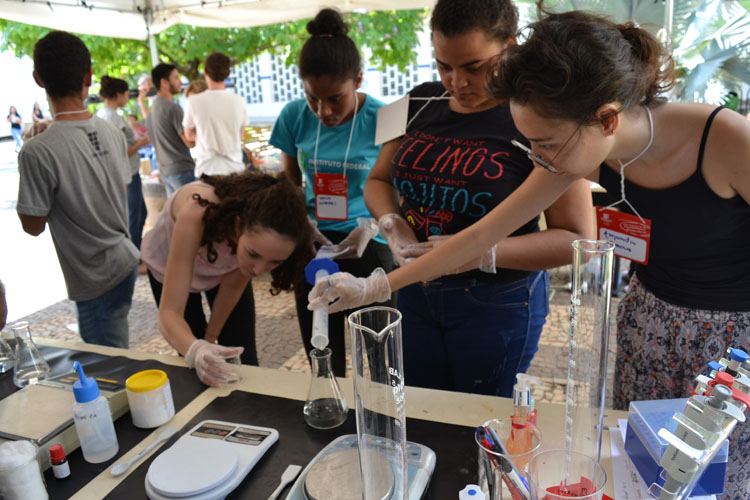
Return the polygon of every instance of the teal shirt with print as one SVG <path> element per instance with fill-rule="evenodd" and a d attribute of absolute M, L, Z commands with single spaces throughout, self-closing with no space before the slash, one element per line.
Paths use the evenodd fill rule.
<path fill-rule="evenodd" d="M 318 229 L 348 233 L 357 227 L 357 217 L 372 217 L 365 205 L 363 193 L 364 185 L 380 151 L 380 146 L 374 146 L 374 140 L 378 110 L 384 103 L 368 95 L 363 105 L 356 115 L 350 149 L 346 162 L 346 172 L 348 191 L 348 219 L 340 221 L 336 220 L 318 220 Z M 296 158 L 305 180 L 305 193 L 308 210 L 311 217 L 315 218 L 315 199 L 313 190 L 315 143 L 319 121 L 303 98 L 288 103 L 282 110 L 273 128 L 270 143 L 288 155 Z M 332 128 L 321 124 L 317 156 L 318 172 L 340 174 L 344 172 L 343 164 L 353 120 Z M 385 242 L 378 237 L 378 241 Z"/>

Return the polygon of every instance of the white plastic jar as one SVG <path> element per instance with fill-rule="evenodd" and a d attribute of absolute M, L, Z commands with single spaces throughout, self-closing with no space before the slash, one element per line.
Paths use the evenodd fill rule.
<path fill-rule="evenodd" d="M 143 370 L 129 377 L 126 382 L 126 391 L 133 424 L 140 428 L 153 428 L 158 427 L 170 420 L 175 414 L 174 404 L 169 381 L 167 375 L 163 370 Z"/>

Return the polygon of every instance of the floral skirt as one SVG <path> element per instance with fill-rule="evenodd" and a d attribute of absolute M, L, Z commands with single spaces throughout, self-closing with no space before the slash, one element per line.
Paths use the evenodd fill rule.
<path fill-rule="evenodd" d="M 732 312 L 691 309 L 670 304 L 656 297 L 635 276 L 631 279 L 628 292 L 619 303 L 617 321 L 617 352 L 613 396 L 615 409 L 627 409 L 631 401 L 689 397 L 695 376 L 707 373 L 706 364 L 725 356 L 728 347 L 738 347 L 750 353 L 750 312 Z M 720 500 L 750 500 L 750 423 L 738 424 L 730 439 L 730 453 L 725 491 Z"/>

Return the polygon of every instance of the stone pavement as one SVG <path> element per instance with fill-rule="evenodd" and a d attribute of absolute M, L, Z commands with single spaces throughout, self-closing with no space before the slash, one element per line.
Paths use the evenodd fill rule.
<path fill-rule="evenodd" d="M 259 361 L 261 366 L 293 371 L 309 372 L 309 367 L 299 334 L 293 294 L 283 293 L 273 297 L 269 292 L 270 284 L 268 276 L 253 280 L 256 312 L 256 339 Z M 567 266 L 552 271 L 552 282 L 553 288 L 550 304 L 550 310 L 537 353 L 528 372 L 541 378 L 544 383 L 534 388 L 534 395 L 538 401 L 564 402 L 568 361 L 569 298 L 565 285 L 569 280 Z M 132 307 L 129 315 L 130 329 L 130 348 L 147 352 L 177 355 L 157 331 L 157 312 L 146 276 L 139 276 L 136 284 Z M 51 338 L 78 341 L 79 337 L 75 330 L 76 316 L 74 303 L 64 300 L 23 318 L 31 323 L 33 336 L 41 338 Z M 608 385 L 607 393 L 611 394 L 612 373 L 614 365 L 615 337 L 614 317 L 618 301 L 615 297 L 612 306 L 612 321 L 609 345 L 610 351 Z"/>

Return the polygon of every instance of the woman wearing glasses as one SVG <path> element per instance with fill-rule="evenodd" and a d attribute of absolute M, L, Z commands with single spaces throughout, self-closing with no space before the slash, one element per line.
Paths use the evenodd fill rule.
<path fill-rule="evenodd" d="M 507 103 L 487 96 L 485 89 L 489 62 L 515 41 L 518 13 L 510 0 L 438 0 L 431 18 L 433 47 L 441 82 L 425 83 L 409 91 L 409 121 L 405 135 L 384 145 L 365 187 L 365 201 L 372 215 L 379 219 L 380 229 L 400 265 L 426 252 L 483 217 L 524 182 L 535 167 L 523 152 L 510 143 L 515 139 L 528 144 L 515 129 Z M 511 397 L 515 374 L 526 371 L 536 351 L 548 309 L 549 276 L 545 269 L 570 263 L 572 256 L 571 241 L 593 235 L 589 183 L 580 181 L 545 211 L 547 229 L 540 232 L 538 212 L 524 220 L 523 225 L 479 260 L 434 276 L 435 280 L 409 286 L 399 292 L 398 307 L 403 314 L 405 369 L 408 385 Z"/>

